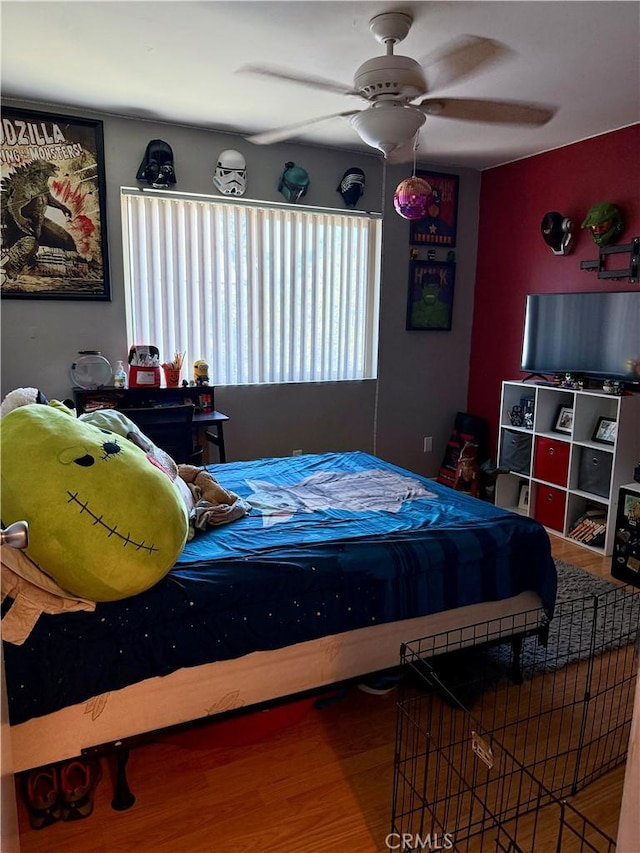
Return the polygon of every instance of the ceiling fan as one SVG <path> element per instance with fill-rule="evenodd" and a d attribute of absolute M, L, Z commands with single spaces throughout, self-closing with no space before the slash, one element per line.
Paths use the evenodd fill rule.
<path fill-rule="evenodd" d="M 459 81 L 484 65 L 504 57 L 510 50 L 495 40 L 474 36 L 466 36 L 429 55 L 422 64 L 411 58 L 394 53 L 394 46 L 406 38 L 413 23 L 412 16 L 404 12 L 390 12 L 377 15 L 370 20 L 369 27 L 376 40 L 386 46 L 386 54 L 367 60 L 355 71 L 353 86 L 268 66 L 251 65 L 243 66 L 240 71 L 302 84 L 323 90 L 362 98 L 370 104 L 364 109 L 356 109 L 339 112 L 245 137 L 256 144 L 272 144 L 293 137 L 298 131 L 315 124 L 339 117 L 347 117 L 362 140 L 368 145 L 381 151 L 386 158 L 412 142 L 428 116 L 479 122 L 541 126 L 551 119 L 555 111 L 550 107 L 522 102 L 442 97 L 423 97 L 435 88 Z"/>

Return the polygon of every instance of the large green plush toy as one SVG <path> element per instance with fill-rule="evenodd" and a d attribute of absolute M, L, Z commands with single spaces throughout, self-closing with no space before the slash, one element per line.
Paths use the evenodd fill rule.
<path fill-rule="evenodd" d="M 169 571 L 184 546 L 188 531 L 188 515 L 183 499 L 168 473 L 140 448 L 121 435 L 80 420 L 61 403 L 23 405 L 3 416 L 0 426 L 1 467 L 0 476 L 3 526 L 23 519 L 29 524 L 29 543 L 25 553 L 64 590 L 92 601 L 110 601 L 125 598 L 150 588 Z"/>

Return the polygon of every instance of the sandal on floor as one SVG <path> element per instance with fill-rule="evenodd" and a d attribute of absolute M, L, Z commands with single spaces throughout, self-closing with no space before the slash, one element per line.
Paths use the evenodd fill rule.
<path fill-rule="evenodd" d="M 30 771 L 22 777 L 21 794 L 27 809 L 30 825 L 34 829 L 41 829 L 61 819 L 61 803 L 57 771 L 55 767 L 49 766 Z"/>
<path fill-rule="evenodd" d="M 76 759 L 62 765 L 60 769 L 60 782 L 62 805 L 62 820 L 67 821 L 79 820 L 87 817 L 93 812 L 94 799 L 93 795 L 101 776 L 101 766 L 97 759 Z"/>

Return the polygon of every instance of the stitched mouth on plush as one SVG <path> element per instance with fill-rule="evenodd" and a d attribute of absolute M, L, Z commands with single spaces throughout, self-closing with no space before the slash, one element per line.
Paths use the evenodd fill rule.
<path fill-rule="evenodd" d="M 104 521 L 102 515 L 98 516 L 89 508 L 88 503 L 81 501 L 78 497 L 78 493 L 73 494 L 68 491 L 69 499 L 68 503 L 77 503 L 80 508 L 80 514 L 87 513 L 93 520 L 93 524 L 103 526 L 108 532 L 108 537 L 115 536 L 121 540 L 124 545 L 133 545 L 136 549 L 146 551 L 151 554 L 159 549 L 154 545 L 147 545 L 143 542 L 137 542 L 131 538 L 131 533 L 123 534 L 118 532 L 117 525 L 112 527 Z"/>

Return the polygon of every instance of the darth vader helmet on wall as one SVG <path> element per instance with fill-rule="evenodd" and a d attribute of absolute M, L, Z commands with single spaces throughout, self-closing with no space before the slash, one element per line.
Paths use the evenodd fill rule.
<path fill-rule="evenodd" d="M 541 223 L 541 231 L 543 239 L 556 255 L 567 255 L 571 250 L 571 246 L 573 238 L 573 221 L 556 211 L 545 213 Z"/>
<path fill-rule="evenodd" d="M 136 175 L 138 181 L 145 182 L 155 188 L 164 188 L 176 183 L 173 152 L 171 146 L 162 140 L 154 139 L 148 143 L 144 156 Z"/>

